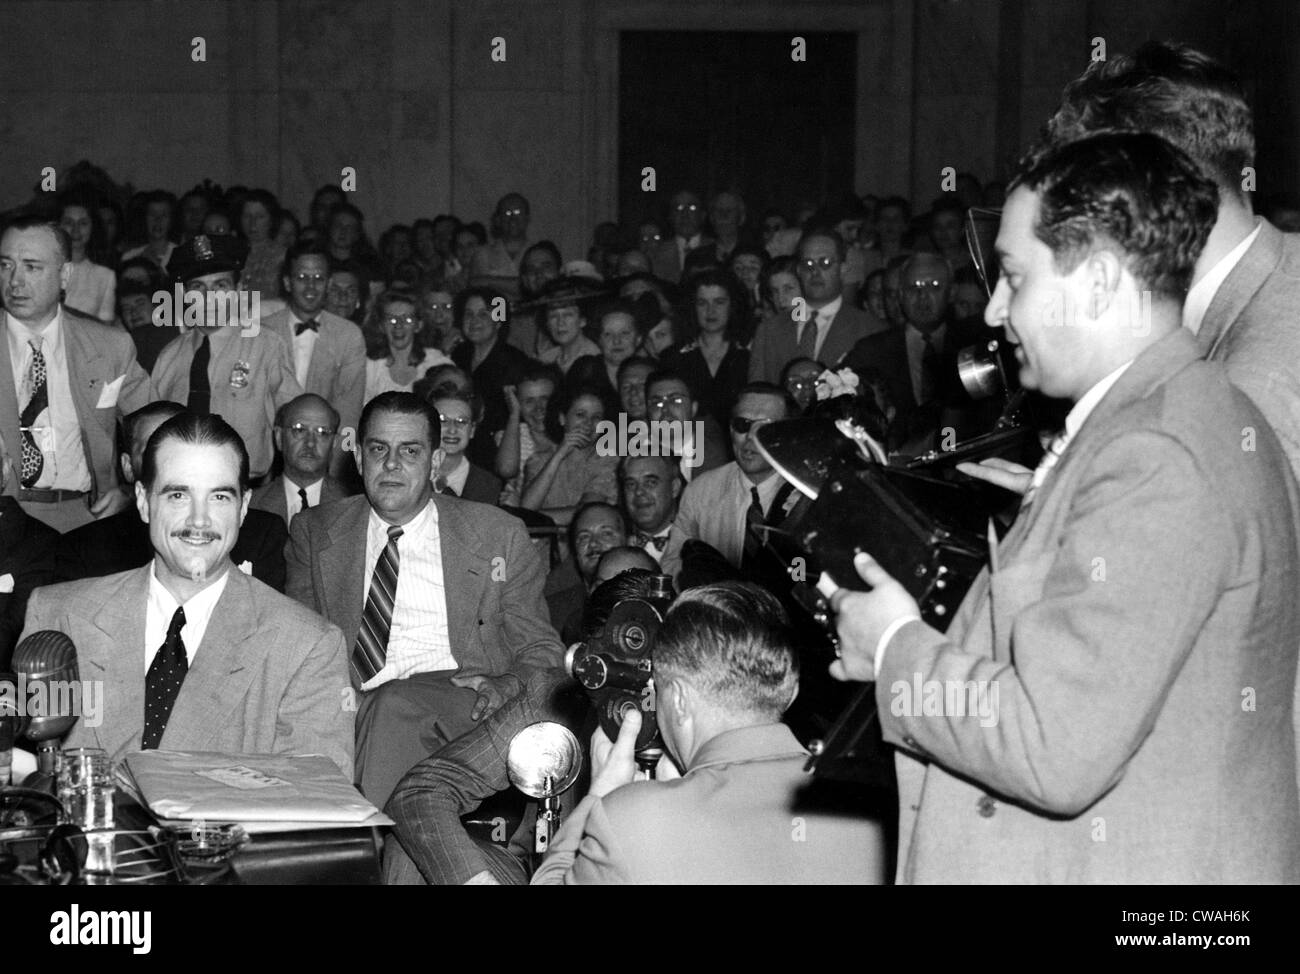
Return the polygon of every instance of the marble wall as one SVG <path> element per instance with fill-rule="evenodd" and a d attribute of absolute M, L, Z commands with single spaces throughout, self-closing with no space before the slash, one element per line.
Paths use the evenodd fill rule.
<path fill-rule="evenodd" d="M 338 181 L 344 165 L 357 169 L 356 203 L 366 212 L 373 234 L 394 220 L 447 211 L 485 219 L 497 197 L 514 189 L 533 199 L 535 235 L 553 237 L 568 255 L 583 254 L 592 225 L 616 215 L 617 32 L 630 29 L 848 30 L 858 34 L 856 187 L 861 191 L 909 193 L 923 203 L 935 195 L 944 165 L 988 175 L 1008 164 L 1050 111 L 1063 83 L 1086 66 L 1092 36 L 1104 36 L 1111 51 L 1128 50 L 1147 37 L 1174 34 L 1231 60 L 1259 90 L 1261 184 L 1300 186 L 1296 105 L 1273 85 L 1296 89 L 1297 69 L 1284 55 L 1300 33 L 1296 15 L 1260 0 L 1160 0 L 1137 7 L 1125 0 L 552 0 L 6 0 L 0 78 L 0 208 L 29 197 L 45 165 L 64 169 L 85 157 L 140 187 L 184 189 L 203 178 L 268 186 L 301 215 L 316 185 Z M 206 62 L 191 60 L 196 36 L 206 43 Z M 505 40 L 505 61 L 492 60 L 494 38 Z"/>

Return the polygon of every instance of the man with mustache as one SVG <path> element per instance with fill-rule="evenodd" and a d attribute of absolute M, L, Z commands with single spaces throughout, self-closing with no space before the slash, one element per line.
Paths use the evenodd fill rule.
<path fill-rule="evenodd" d="M 335 626 L 236 568 L 229 557 L 249 507 L 249 459 L 240 436 L 219 417 L 182 413 L 163 423 L 147 442 L 135 494 L 138 515 L 147 523 L 154 556 L 150 564 L 118 574 L 37 589 L 29 602 L 24 636 L 43 630 L 62 631 L 74 641 L 82 675 L 104 682 L 105 722 L 94 728 L 81 721 L 69 734 L 66 745 L 101 747 L 117 762 L 129 751 L 154 748 L 258 754 L 325 754 L 349 775 L 353 764 L 352 713 L 345 708 L 349 688 L 344 638 Z"/>

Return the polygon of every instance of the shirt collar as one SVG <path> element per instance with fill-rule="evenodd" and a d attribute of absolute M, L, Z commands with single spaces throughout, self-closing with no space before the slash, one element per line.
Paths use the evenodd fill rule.
<path fill-rule="evenodd" d="M 62 321 L 62 304 L 56 308 L 55 316 L 42 332 L 38 333 L 30 329 L 7 312 L 5 312 L 6 324 L 11 334 L 24 346 L 30 341 L 38 337 L 42 340 L 41 349 L 42 353 L 48 355 L 58 354 L 61 349 Z"/>
<path fill-rule="evenodd" d="M 820 308 L 815 309 L 816 318 L 817 322 L 833 319 L 841 309 L 843 304 L 843 297 L 840 295 Z"/>
<path fill-rule="evenodd" d="M 1107 375 L 1088 390 L 1073 407 L 1067 415 L 1065 421 L 1066 438 L 1073 438 L 1091 413 L 1134 361 L 1131 359 Z"/>
<path fill-rule="evenodd" d="M 1204 317 L 1223 282 L 1240 261 L 1261 232 L 1263 224 L 1257 219 L 1255 229 L 1242 240 L 1227 254 L 1218 261 L 1210 271 L 1189 289 L 1184 303 L 1182 319 L 1183 325 L 1194 334 L 1198 333 L 1202 325 Z"/>
<path fill-rule="evenodd" d="M 436 507 L 431 497 L 424 509 L 409 522 L 402 526 L 403 538 L 414 536 L 419 537 L 424 536 L 432 528 L 436 528 L 438 521 Z M 377 541 L 381 539 L 386 543 L 388 529 L 392 526 L 381 517 L 371 508 L 369 518 L 369 532 L 372 538 Z"/>
<path fill-rule="evenodd" d="M 780 723 L 774 723 L 734 729 L 717 734 L 700 747 L 688 771 L 693 772 L 709 765 L 806 756 L 807 752 L 801 745 L 787 726 Z"/>
<path fill-rule="evenodd" d="M 158 578 L 156 572 L 156 557 L 150 566 L 150 601 L 168 623 L 178 607 L 185 607 L 186 626 L 197 625 L 204 629 L 229 580 L 231 571 L 235 570 L 233 564 L 228 565 L 220 578 L 183 603 L 179 603 Z M 191 652 L 196 647 L 190 647 Z"/>

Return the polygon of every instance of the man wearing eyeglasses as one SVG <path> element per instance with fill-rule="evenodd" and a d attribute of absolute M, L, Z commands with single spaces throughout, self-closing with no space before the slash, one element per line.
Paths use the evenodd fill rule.
<path fill-rule="evenodd" d="M 758 528 L 779 523 L 797 499 L 790 484 L 780 476 L 758 450 L 754 435 L 764 424 L 789 418 L 795 412 L 787 394 L 775 384 L 756 382 L 742 388 L 730 421 L 731 443 L 736 459 L 715 470 L 696 476 L 685 488 L 661 561 L 663 571 L 676 577 L 682 569 L 682 548 L 687 540 L 699 539 L 717 550 L 730 564 L 747 574 L 757 573 L 760 562 L 761 543 Z"/>
<path fill-rule="evenodd" d="M 749 381 L 779 383 L 782 370 L 793 358 L 804 357 L 832 364 L 837 363 L 858 341 L 888 327 L 868 312 L 854 307 L 845 300 L 843 276 L 847 255 L 846 242 L 834 229 L 812 229 L 801 239 L 797 252 L 796 271 L 803 295 L 789 311 L 770 315 L 759 324 L 750 352 Z"/>
<path fill-rule="evenodd" d="M 722 466 L 730 459 L 727 438 L 716 418 L 707 415 L 701 420 L 697 419 L 699 407 L 684 377 L 672 370 L 660 368 L 647 376 L 645 383 L 647 415 L 651 423 L 670 423 L 675 425 L 658 428 L 669 432 L 668 442 L 659 444 L 662 452 L 666 446 L 675 454 L 680 452 L 679 468 L 684 481 L 688 483 L 697 475 Z M 677 441 L 671 438 L 677 430 Z"/>
<path fill-rule="evenodd" d="M 365 343 L 360 328 L 349 320 L 325 310 L 330 270 L 329 256 L 322 245 L 308 243 L 295 246 L 285 257 L 283 283 L 289 306 L 266 317 L 262 327 L 277 333 L 292 349 L 296 379 L 305 391 L 321 397 L 339 414 L 335 429 L 356 428 L 363 403 L 366 355 Z M 328 459 L 331 472 L 336 475 L 342 471 L 346 453 L 336 450 Z"/>
<path fill-rule="evenodd" d="M 668 218 L 674 233 L 672 238 L 662 241 L 650 256 L 655 275 L 661 279 L 673 282 L 680 281 L 689 253 L 711 241 L 701 233 L 704 217 L 704 212 L 699 197 L 687 189 L 675 194 L 670 201 Z"/>
<path fill-rule="evenodd" d="M 234 314 L 236 283 L 242 261 L 231 238 L 201 235 L 175 248 L 168 268 L 188 294 L 197 291 L 205 295 L 202 324 L 170 342 L 159 355 L 153 375 L 159 398 L 176 401 L 198 415 L 219 415 L 241 435 L 249 455 L 252 484 L 261 485 L 273 461 L 272 429 L 276 410 L 303 392 L 295 376 L 292 347 L 279 334 L 255 321 L 249 325 Z"/>
<path fill-rule="evenodd" d="M 250 503 L 250 509 L 269 512 L 278 516 L 289 526 L 295 516 L 303 511 L 349 496 L 351 492 L 338 480 L 327 474 L 332 449 L 336 442 L 340 419 L 338 412 L 318 395 L 308 393 L 296 398 L 278 411 L 273 432 L 274 443 L 283 460 L 283 473 L 254 491 Z"/>

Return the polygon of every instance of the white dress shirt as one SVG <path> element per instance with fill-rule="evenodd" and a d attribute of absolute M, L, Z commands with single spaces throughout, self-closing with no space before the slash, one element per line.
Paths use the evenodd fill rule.
<path fill-rule="evenodd" d="M 303 509 L 303 505 L 299 490 L 299 485 L 293 483 L 286 475 L 282 481 L 286 502 L 287 522 L 291 523 L 293 517 Z M 323 478 L 310 485 L 306 486 L 305 490 L 310 507 L 317 507 L 321 502 L 321 494 L 323 483 Z"/>
<path fill-rule="evenodd" d="M 747 514 L 752 501 L 751 490 L 755 485 L 733 461 L 724 466 L 697 476 L 685 489 L 674 528 L 681 530 L 682 538 L 698 538 L 713 547 L 734 566 L 740 567 L 747 527 Z M 766 517 L 772 517 L 772 505 L 776 494 L 786 482 L 779 474 L 773 472 L 757 486 L 760 500 Z"/>
<path fill-rule="evenodd" d="M 361 687 L 369 691 L 386 682 L 419 673 L 455 669 L 458 665 L 451 650 L 437 509 L 431 500 L 424 510 L 405 526 L 397 544 L 399 557 L 398 579 L 385 663 L 382 669 Z M 364 605 L 378 558 L 388 542 L 388 524 L 372 510 L 369 516 L 363 591 L 359 593 Z"/>
<path fill-rule="evenodd" d="M 1262 222 L 1257 221 L 1255 229 L 1249 234 L 1231 251 L 1218 261 L 1210 271 L 1190 288 L 1184 303 L 1182 319 L 1183 326 L 1194 334 L 1198 334 L 1203 322 L 1204 316 L 1225 279 L 1237 265 L 1261 232 Z"/>
<path fill-rule="evenodd" d="M 290 309 L 290 327 L 293 333 L 292 341 L 295 366 L 295 377 L 300 385 L 306 388 L 306 382 L 315 345 L 319 337 L 319 329 L 304 329 L 301 333 L 297 333 L 297 326 L 306 320 Z M 319 324 L 319 313 L 317 319 Z"/>
<path fill-rule="evenodd" d="M 802 329 L 810 323 L 815 322 L 816 330 L 813 358 L 819 359 L 822 346 L 830 327 L 843 305 L 843 297 L 839 296 L 819 309 L 810 309 L 816 317 L 807 322 L 800 324 L 797 334 L 797 340 L 802 337 Z"/>
<path fill-rule="evenodd" d="M 34 332 L 6 312 L 6 329 L 19 415 L 30 394 L 30 369 L 34 353 L 30 343 L 39 337 L 41 351 L 45 361 L 48 408 L 36 421 L 32 435 L 44 455 L 43 471 L 34 486 L 39 489 L 58 489 L 74 491 L 91 491 L 92 482 L 83 447 L 81 426 L 72 396 L 69 367 L 63 335 L 62 308 L 41 333 Z M 13 461 L 16 478 L 21 472 L 21 444 L 9 444 L 8 449 Z"/>
<path fill-rule="evenodd" d="M 181 633 L 189 664 L 193 665 L 197 651 L 202 642 L 216 605 L 225 589 L 233 566 L 227 560 L 227 566 L 221 577 L 181 606 L 157 578 L 156 561 L 151 564 L 148 604 L 147 602 L 144 649 L 146 673 L 164 642 L 177 607 L 184 607 L 186 621 Z"/>
<path fill-rule="evenodd" d="M 677 249 L 680 266 L 684 267 L 687 255 L 693 250 L 698 248 L 701 244 L 702 240 L 702 235 L 698 233 L 689 239 L 679 236 L 675 236 L 675 244 Z"/>

